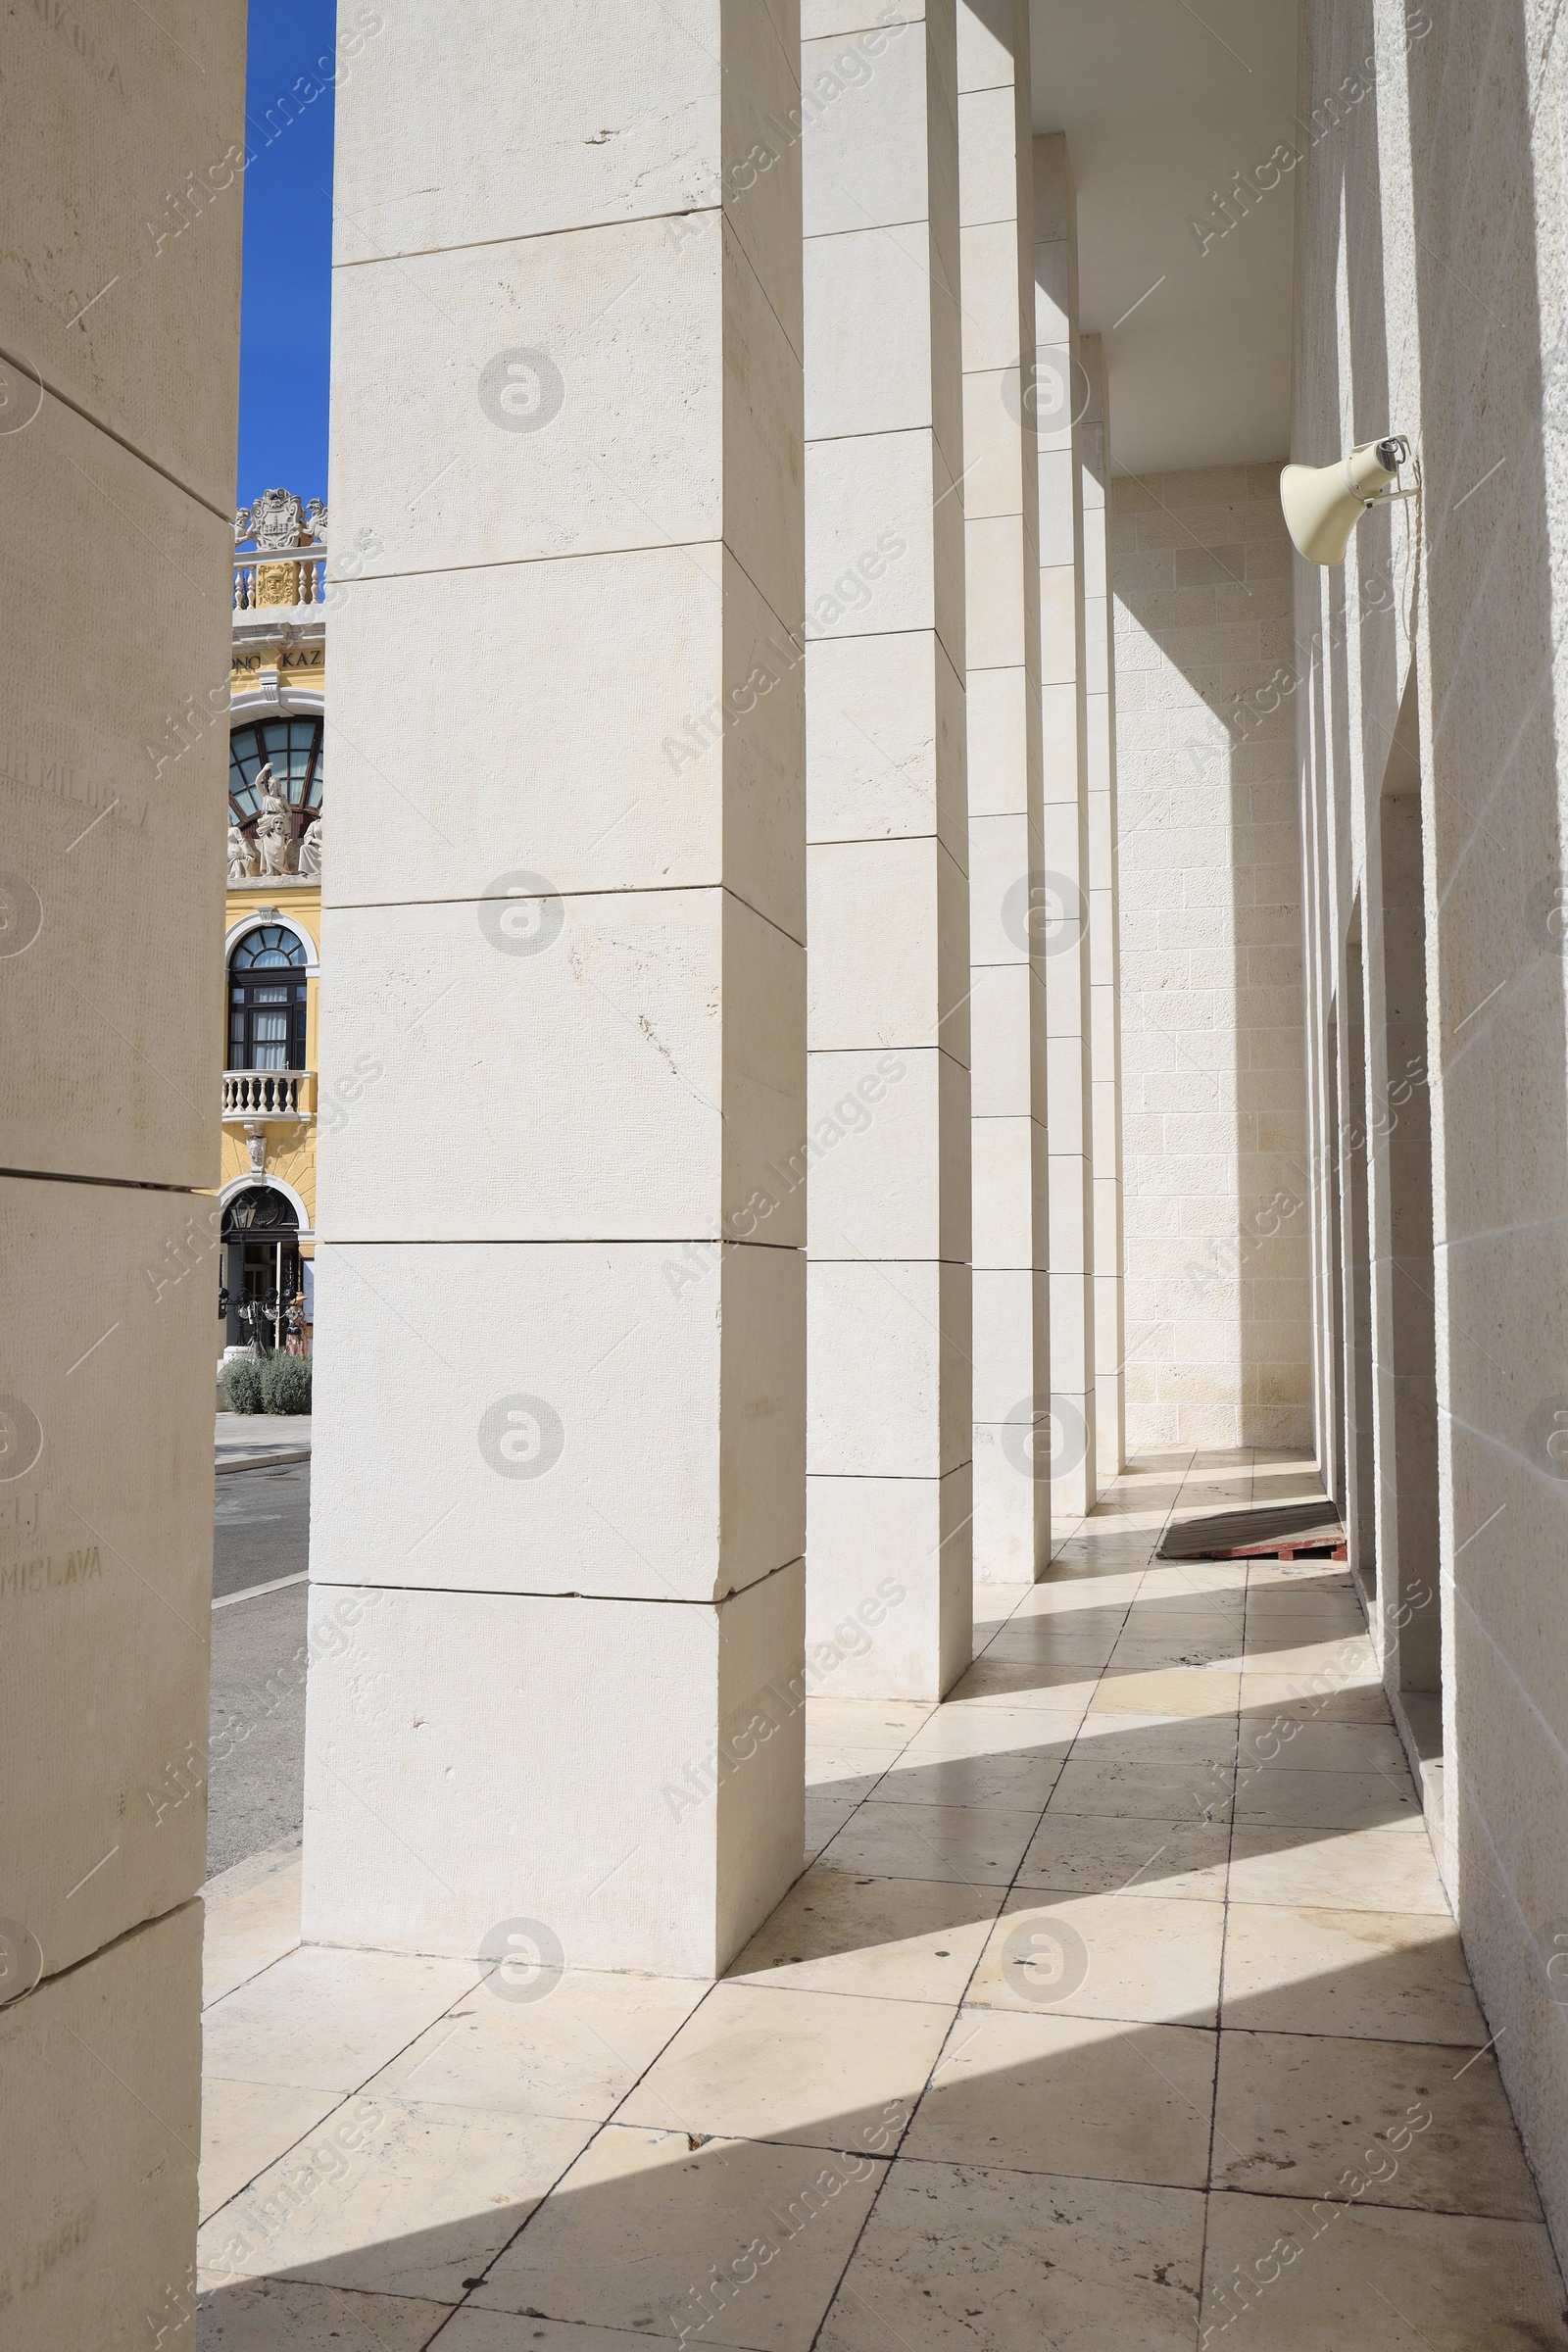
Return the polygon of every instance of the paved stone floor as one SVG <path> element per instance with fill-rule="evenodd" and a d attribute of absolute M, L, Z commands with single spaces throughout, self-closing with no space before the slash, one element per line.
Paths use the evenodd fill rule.
<path fill-rule="evenodd" d="M 809 1868 L 721 1984 L 578 1973 L 508 1983 L 471 1964 L 299 1947 L 297 1856 L 265 1857 L 229 1875 L 209 1899 L 200 2344 L 204 2347 L 469 2352 L 622 2352 L 653 2337 L 775 2352 L 1185 2352 L 1221 2343 L 1277 2352 L 1568 2347 L 1563 2289 L 1346 1571 L 1332 1563 L 1151 1566 L 1166 1517 L 1320 1491 L 1300 1457 L 1256 1453 L 1146 1462 L 1070 1537 L 1042 1586 L 990 1589 L 975 1667 L 941 1708 L 819 1698 L 809 1708 Z"/>

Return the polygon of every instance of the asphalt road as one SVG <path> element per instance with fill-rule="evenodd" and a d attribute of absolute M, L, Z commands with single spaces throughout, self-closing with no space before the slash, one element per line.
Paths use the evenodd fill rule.
<path fill-rule="evenodd" d="M 215 1607 L 212 1623 L 212 1677 L 207 1866 L 209 1877 L 298 1833 L 302 1827 L 307 1588 L 303 1583 Z M 216 1478 L 214 1591 L 216 1600 L 306 1571 L 308 1556 L 310 1463 L 236 1471 Z"/>

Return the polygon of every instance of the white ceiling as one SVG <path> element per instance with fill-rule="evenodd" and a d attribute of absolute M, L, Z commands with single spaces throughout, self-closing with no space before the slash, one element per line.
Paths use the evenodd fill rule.
<path fill-rule="evenodd" d="M 1286 458 L 1289 454 L 1294 178 L 1291 174 L 1202 255 L 1188 217 L 1211 218 L 1210 193 L 1268 159 L 1278 142 L 1295 138 L 1297 0 L 1030 0 L 1035 131 L 1065 130 L 1076 183 L 1082 326 L 1104 337 L 1109 377 L 1112 469 L 1139 473 Z"/>

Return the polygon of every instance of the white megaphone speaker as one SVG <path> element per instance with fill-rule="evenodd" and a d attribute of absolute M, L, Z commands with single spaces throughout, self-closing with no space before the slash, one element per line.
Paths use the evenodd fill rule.
<path fill-rule="evenodd" d="M 1353 526 L 1370 507 L 1392 504 L 1415 495 L 1414 487 L 1388 489 L 1411 455 L 1406 438 L 1395 435 L 1356 446 L 1342 460 L 1318 468 L 1290 464 L 1282 471 L 1280 490 L 1283 511 L 1292 541 L 1303 559 L 1328 567 L 1343 563 Z"/>

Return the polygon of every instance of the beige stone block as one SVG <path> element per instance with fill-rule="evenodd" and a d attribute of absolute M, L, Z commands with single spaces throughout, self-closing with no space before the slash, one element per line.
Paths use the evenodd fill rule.
<path fill-rule="evenodd" d="M 808 1188 L 808 1248 L 812 1260 L 940 1258 L 958 1263 L 968 1255 L 970 1225 L 969 1086 L 963 1069 L 937 1048 L 904 1052 L 812 1054 L 808 1067 L 810 1164 Z"/>
<path fill-rule="evenodd" d="M 204 1874 L 212 1520 L 212 1366 L 216 1350 L 216 1204 L 161 1192 L 7 1179 L 0 1186 L 0 1262 L 6 1267 L 0 1389 L 5 1479 L 0 1485 L 0 1653 L 5 1657 L 7 1772 L 28 1794 L 8 1838 L 7 1910 L 41 1947 L 43 1969 L 51 1976 L 197 1891 Z M 143 1392 L 158 1397 L 156 1444 L 126 1402 Z"/>
<path fill-rule="evenodd" d="M 1049 1360 L 1049 1291 L 1045 1266 L 1038 1261 L 1034 1267 L 991 1269 L 977 1268 L 973 1276 L 975 1340 L 974 1409 L 976 1423 L 993 1425 L 987 1443 L 997 1446 L 999 1429 L 1015 1411 L 1027 1420 L 1032 1396 L 1048 1386 L 1043 1371 Z M 1017 1456 L 1011 1476 L 1028 1480 L 1028 1453 L 1020 1444 L 1002 1449 Z"/>
<path fill-rule="evenodd" d="M 802 39 L 801 92 L 831 98 L 808 124 L 803 141 L 805 233 L 807 237 L 920 221 L 947 204 L 956 227 L 956 127 L 949 115 L 952 153 L 945 166 L 931 155 L 927 124 L 946 111 L 930 83 L 939 29 L 923 24 L 905 33 L 891 29 L 881 56 L 867 60 L 861 46 L 860 69 L 852 82 L 835 70 L 840 54 L 837 42 L 808 36 Z M 953 38 L 951 11 L 945 11 L 950 74 Z"/>
<path fill-rule="evenodd" d="M 808 638 L 938 628 L 956 670 L 962 667 L 962 508 L 932 434 L 921 432 L 847 436 L 809 445 L 806 462 L 807 559 L 806 612 Z"/>
<path fill-rule="evenodd" d="M 714 201 L 721 159 L 718 105 L 722 67 L 710 0 L 676 0 L 670 19 L 657 26 L 628 0 L 596 9 L 585 0 L 568 0 L 553 24 L 516 24 L 498 10 L 479 8 L 469 41 L 433 45 L 416 76 L 407 70 L 407 44 L 420 28 L 416 0 L 392 0 L 381 9 L 391 37 L 370 41 L 355 64 L 354 101 L 341 109 L 337 163 L 341 262 L 548 234 L 580 224 L 684 212 Z M 492 107 L 480 141 L 473 122 L 474 41 L 504 37 L 528 108 Z M 662 100 L 636 112 L 620 138 L 566 143 L 548 173 L 537 169 L 539 123 L 544 121 L 612 121 L 632 88 Z"/>
<path fill-rule="evenodd" d="M 694 564 L 687 550 L 646 550 L 367 581 L 348 588 L 333 621 L 334 675 L 328 724 L 335 831 L 324 893 L 330 906 L 478 898 L 511 876 L 536 874 L 558 892 L 702 887 L 724 882 L 793 937 L 804 937 L 804 869 L 799 834 L 805 670 L 801 653 L 727 549 Z M 517 747 L 527 745 L 528 788 L 522 789 Z"/>
<path fill-rule="evenodd" d="M 1024 564 L 1034 557 L 1025 537 L 1021 514 L 967 518 L 964 532 L 967 592 L 965 635 L 969 672 L 1001 666 L 1023 667 L 1026 659 Z"/>
<path fill-rule="evenodd" d="M 1035 765 L 1030 745 L 1039 732 L 1029 708 L 1034 689 L 1028 669 L 971 670 L 966 683 L 968 808 L 970 818 L 993 814 L 1021 814 L 1026 811 Z"/>
<path fill-rule="evenodd" d="M 1031 500 L 1028 513 L 1025 508 L 1026 473 L 1024 442 L 1018 426 L 1015 356 L 1010 365 L 984 371 L 966 368 L 963 379 L 962 421 L 964 460 L 963 501 L 966 515 L 1022 514 L 1033 560 L 1038 567 L 1037 519 Z"/>
<path fill-rule="evenodd" d="M 808 1044 L 813 1052 L 938 1045 L 966 1068 L 968 1040 L 967 885 L 963 873 L 938 843 L 928 840 L 816 844 L 807 852 L 812 949 L 808 973 Z"/>
<path fill-rule="evenodd" d="M 738 1237 L 765 1162 L 799 1147 L 803 1126 L 802 949 L 726 890 L 694 889 L 330 910 L 322 950 L 335 978 L 320 1029 L 323 1061 L 367 1078 L 349 1124 L 321 1137 L 319 1217 L 329 1239 L 534 1240 L 683 1238 Z M 803 1204 L 794 1197 L 778 1210 L 778 1237 L 803 1238 Z M 521 938 L 505 928 L 509 904 L 538 911 Z M 540 1150 L 540 1114 L 557 1119 L 550 1151 Z M 466 1074 L 456 1105 L 447 1080 L 455 1067 Z"/>
<path fill-rule="evenodd" d="M 717 576 L 716 542 L 726 542 L 782 623 L 794 625 L 803 598 L 797 497 L 802 422 L 800 363 L 731 229 L 676 245 L 662 221 L 640 220 L 362 266 L 339 273 L 332 473 L 337 509 L 377 537 L 360 577 L 664 545 L 685 546 Z M 500 398 L 483 371 L 510 350 L 543 355 L 525 382 L 554 413 L 534 430 L 506 429 L 492 414 Z M 374 395 L 396 354 L 417 349 L 405 399 L 389 405 Z M 633 385 L 654 385 L 653 406 Z M 431 343 L 431 318 L 446 325 Z M 633 284 L 637 300 L 616 301 Z"/>
<path fill-rule="evenodd" d="M 974 1120 L 970 1131 L 973 1162 L 973 1263 L 977 1269 L 1026 1269 L 1046 1263 L 1048 1235 L 1048 1140 L 1045 1125 L 1024 1114 Z"/>
<path fill-rule="evenodd" d="M 194 2315 L 201 2051 L 200 2015 L 201 1905 L 191 1902 L 149 1923 L 0 2012 L 0 2097 L 7 2119 L 7 2219 L 1 2275 L 9 2291 L 0 2313 L 0 2345 L 8 2352 L 65 2352 L 88 2345 L 127 2352 L 161 2328 L 190 2328 Z"/>
<path fill-rule="evenodd" d="M 1030 1476 L 1003 1447 L 998 1424 L 977 1422 L 973 1435 L 975 1514 L 973 1535 L 976 1585 L 1026 1583 L 1045 1574 L 1051 1551 L 1051 1492 L 1049 1480 Z M 984 1368 L 977 1356 L 977 1384 Z"/>
<path fill-rule="evenodd" d="M 50 1038 L 50 1051 L 17 1054 L 0 1117 L 0 1151 L 11 1167 L 186 1187 L 215 1182 L 222 1030 L 218 993 L 189 1004 L 188 972 L 220 969 L 222 819 L 230 624 L 229 525 L 48 396 L 30 426 L 5 439 L 9 514 L 19 556 L 7 633 L 14 685 L 0 729 L 0 793 L 7 842 L 0 891 L 0 1021 L 16 1040 Z M 25 31 L 43 72 L 62 53 L 81 79 L 80 104 L 95 87 L 89 69 L 41 16 Z"/>
<path fill-rule="evenodd" d="M 940 1477 L 810 1476 L 808 1487 L 807 1664 L 812 1687 L 840 1697 L 883 1697 L 935 1701 L 948 1691 L 969 1664 L 972 1639 L 972 1489 L 969 1463 L 963 1462 Z"/>
<path fill-rule="evenodd" d="M 1042 981 L 1027 964 L 980 966 L 973 969 L 970 1007 L 972 1034 L 971 1105 L 975 1118 L 1030 1112 L 1046 1099 L 1045 993 Z"/>
<path fill-rule="evenodd" d="M 1018 105 L 1014 77 L 1017 63 L 1004 54 L 1004 67 L 993 86 L 961 88 L 958 101 L 960 218 L 965 232 L 978 223 L 994 224 L 1004 229 L 1011 253 L 1012 302 L 1015 315 L 1018 307 L 1017 278 L 1019 167 L 1017 149 Z M 957 13 L 967 25 L 974 24 L 974 11 L 962 6 Z M 970 273 L 965 246 L 964 278 L 967 304 Z"/>
<path fill-rule="evenodd" d="M 970 820 L 970 952 L 972 968 L 1000 964 L 1027 964 L 1043 945 L 1053 944 L 1060 892 L 1042 881 L 1043 852 L 1039 835 L 1023 814 L 976 815 Z"/>
<path fill-rule="evenodd" d="M 320 1582 L 493 1592 L 576 1592 L 646 1600 L 705 1601 L 766 1577 L 803 1550 L 805 1305 L 802 1251 L 784 1247 L 674 1245 L 421 1245 L 320 1246 L 317 1260 L 322 1337 L 317 1363 L 313 1576 Z M 428 1383 L 427 1439 L 415 1447 L 363 1368 L 398 1357 L 419 1364 Z"/>
<path fill-rule="evenodd" d="M 918 220 L 891 228 L 863 226 L 843 233 L 808 238 L 805 250 L 807 390 L 806 428 L 809 440 L 931 427 L 934 420 L 932 251 L 928 223 Z"/>
<path fill-rule="evenodd" d="M 315 1941 L 369 1941 L 387 1950 L 474 1956 L 488 1931 L 518 1918 L 546 1929 L 571 1965 L 712 1978 L 750 1937 L 802 1867 L 802 1713 L 796 1700 L 804 1629 L 804 1571 L 800 1563 L 712 1608 L 470 1593 L 389 1592 L 364 1614 L 346 1650 L 318 1666 L 307 1726 L 305 1932 Z M 582 1774 L 583 1754 L 614 1753 L 613 1783 Z M 419 1739 L 412 1749 L 407 1726 L 418 1717 Z"/>
<path fill-rule="evenodd" d="M 1043 564 L 1039 575 L 1041 613 L 1041 657 L 1043 681 L 1048 685 L 1073 681 L 1076 674 L 1076 617 L 1077 580 L 1070 564 Z"/>
<path fill-rule="evenodd" d="M 176 0 L 159 15 L 101 22 L 65 9 L 17 12 L 10 73 L 27 87 L 28 102 L 11 124 L 8 151 L 15 177 L 8 263 L 0 273 L 0 343 L 49 388 L 226 520 L 233 499 L 243 171 L 267 132 L 245 121 L 245 11 L 233 0 Z M 59 167 L 63 140 L 74 158 L 68 183 Z M 60 544 L 58 512 L 44 535 Z M 98 515 L 91 536 L 101 540 L 106 518 Z M 105 586 L 118 577 L 116 565 L 104 565 Z"/>
<path fill-rule="evenodd" d="M 808 840 L 858 842 L 936 835 L 961 868 L 967 858 L 964 765 L 965 695 L 949 660 L 930 631 L 813 640 L 806 654 Z"/>
<path fill-rule="evenodd" d="M 808 1287 L 811 1379 L 808 1404 L 808 1465 L 812 1475 L 937 1479 L 969 1459 L 971 1447 L 970 1354 L 972 1343 L 968 1267 L 959 1264 L 839 1262 L 809 1265 Z"/>

